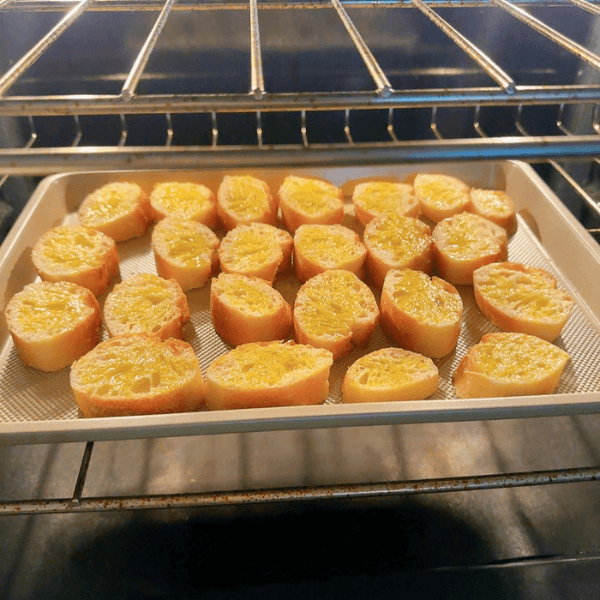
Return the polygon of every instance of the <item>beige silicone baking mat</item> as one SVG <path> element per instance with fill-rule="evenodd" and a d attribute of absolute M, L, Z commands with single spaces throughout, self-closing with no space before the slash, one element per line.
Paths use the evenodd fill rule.
<path fill-rule="evenodd" d="M 350 195 L 355 182 L 367 178 L 389 178 L 403 181 L 420 171 L 453 173 L 473 185 L 501 188 L 509 191 L 519 212 L 518 232 L 509 240 L 509 260 L 550 270 L 577 302 L 557 344 L 572 356 L 554 395 L 505 399 L 457 400 L 451 376 L 469 347 L 478 342 L 483 334 L 497 330 L 477 309 L 470 286 L 459 287 L 464 304 L 463 326 L 455 352 L 435 361 L 440 371 L 439 389 L 430 399 L 419 402 L 353 405 L 343 405 L 340 384 L 349 365 L 365 353 L 391 345 L 378 326 L 367 348 L 358 349 L 334 364 L 330 378 L 330 393 L 324 405 L 315 407 L 210 412 L 129 418 L 81 419 L 69 388 L 69 368 L 48 375 L 22 365 L 2 322 L 2 352 L 0 356 L 0 436 L 15 442 L 54 441 L 210 433 L 232 431 L 463 419 L 497 418 L 596 411 L 600 409 L 600 289 L 600 254 L 596 245 L 529 167 L 518 162 L 334 168 L 247 170 L 266 179 L 275 191 L 286 173 L 297 173 L 324 177 L 343 187 L 346 197 L 345 224 L 363 233 L 354 219 Z M 215 190 L 226 171 L 198 171 L 192 172 L 136 172 L 68 174 L 51 177 L 42 182 L 2 248 L 2 310 L 11 295 L 36 278 L 30 259 L 31 244 L 48 228 L 61 223 L 77 223 L 76 207 L 86 193 L 112 180 L 136 180 L 149 190 L 154 182 L 169 180 L 199 180 Z M 230 349 L 213 330 L 209 313 L 209 286 L 187 292 L 192 321 L 185 327 L 185 337 L 198 355 L 203 373 L 213 360 Z M 156 273 L 148 230 L 147 236 L 119 244 L 121 280 L 141 272 Z M 299 282 L 291 275 L 278 280 L 275 285 L 292 305 Z"/>

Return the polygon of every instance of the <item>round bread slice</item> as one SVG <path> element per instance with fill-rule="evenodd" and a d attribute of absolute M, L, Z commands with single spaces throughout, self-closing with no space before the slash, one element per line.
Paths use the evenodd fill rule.
<path fill-rule="evenodd" d="M 221 268 L 223 272 L 241 274 L 259 277 L 268 281 L 272 282 L 278 274 L 282 273 L 290 268 L 293 244 L 293 240 L 290 234 L 283 230 L 267 224 L 253 223 L 246 225 L 241 225 L 228 232 L 223 239 L 218 250 Z"/>
<path fill-rule="evenodd" d="M 377 287 L 381 289 L 387 272 L 391 269 L 409 268 L 431 273 L 432 269 L 432 263 L 433 241 L 430 227 L 417 219 L 392 213 L 387 213 L 370 221 L 365 228 L 363 242 L 367 250 L 367 257 L 366 261 L 367 271 Z"/>
<path fill-rule="evenodd" d="M 153 218 L 148 196 L 138 184 L 124 182 L 114 182 L 103 186 L 85 197 L 78 210 L 78 215 L 81 225 L 98 230 L 109 236 L 117 242 L 123 241 L 144 235 Z"/>
<path fill-rule="evenodd" d="M 117 285 L 107 296 L 104 305 L 104 319 L 110 336 L 113 337 L 126 334 L 145 333 L 164 339 L 172 337 L 183 339 L 183 325 L 191 319 L 186 296 L 179 285 L 175 280 L 166 280 L 154 274 L 143 273 L 134 276 Z"/>
<path fill-rule="evenodd" d="M 525 266 L 517 263 L 503 262 L 484 266 L 476 270 L 473 275 L 473 281 L 475 300 L 482 313 L 499 328 L 505 331 L 527 333 L 552 342 L 558 337 L 567 321 L 573 306 L 573 299 L 565 292 L 557 288 L 557 281 L 552 275 L 543 269 Z"/>
<path fill-rule="evenodd" d="M 214 193 L 204 185 L 191 182 L 170 182 L 157 183 L 150 194 L 150 202 L 155 218 L 159 220 L 169 216 L 174 216 L 199 222 L 212 229 L 216 228 L 218 220 L 217 202 Z"/>
<path fill-rule="evenodd" d="M 76 360 L 93 348 L 99 341 L 101 322 L 101 314 L 99 305 L 94 295 L 89 289 L 70 282 L 37 282 L 28 285 L 10 299 L 5 312 L 8 327 L 21 360 L 24 364 L 46 372 L 57 371 L 72 364 Z"/>
<path fill-rule="evenodd" d="M 297 342 L 332 351 L 335 360 L 348 354 L 354 347 L 367 345 L 379 319 L 379 309 L 371 289 L 354 274 L 346 270 L 329 270 L 315 276 L 302 285 L 297 294 L 293 311 L 295 336 Z"/>
<path fill-rule="evenodd" d="M 344 403 L 383 402 L 422 400 L 434 394 L 438 387 L 439 375 L 438 369 L 430 358 L 399 348 L 384 348 L 361 357 L 350 366 L 345 375 L 342 385 L 342 395 Z"/>
<path fill-rule="evenodd" d="M 277 290 L 273 289 L 267 281 L 259 278 L 236 274 L 222 273 L 212 280 L 210 294 L 210 309 L 211 319 L 215 330 L 224 340 L 233 345 L 262 341 L 283 340 L 292 332 L 292 309 Z"/>
<path fill-rule="evenodd" d="M 291 342 L 279 342 L 275 341 L 244 344 L 218 358 L 209 365 L 206 372 L 206 405 L 210 410 L 310 405 L 321 404 L 326 399 L 329 389 L 329 374 L 333 359 L 329 351 Z"/>
<path fill-rule="evenodd" d="M 102 295 L 111 283 L 111 278 L 119 274 L 119 255 L 115 241 L 107 235 L 99 231 L 81 226 L 73 226 L 66 225 L 53 228 L 44 233 L 34 246 L 32 252 L 32 261 L 41 278 L 46 281 L 69 281 L 87 288 L 95 295 Z"/>
<path fill-rule="evenodd" d="M 517 221 L 514 204 L 508 195 L 503 190 L 472 188 L 470 191 L 470 204 L 468 210 L 493 222 L 502 227 L 506 230 L 508 235 L 512 235 L 517 230 Z"/>
<path fill-rule="evenodd" d="M 278 202 L 272 195 L 268 184 L 262 180 L 249 175 L 226 175 L 223 179 L 217 194 L 218 214 L 225 230 L 230 230 L 238 225 L 255 222 L 277 225 Z"/>
<path fill-rule="evenodd" d="M 303 283 L 317 274 L 329 269 L 346 269 L 356 274 L 359 278 L 364 279 L 365 273 L 365 261 L 367 252 L 358 235 L 350 229 L 338 224 L 333 225 L 307 224 L 299 227 L 294 236 L 294 266 L 296 277 Z"/>
<path fill-rule="evenodd" d="M 455 349 L 460 332 L 463 307 L 462 299 L 454 286 L 435 276 L 431 278 L 424 272 L 407 269 L 389 271 L 384 282 L 381 298 L 381 325 L 385 332 L 401 347 L 433 358 L 444 357 Z"/>
<path fill-rule="evenodd" d="M 164 340 L 144 334 L 132 334 L 112 338 L 99 344 L 92 350 L 73 364 L 70 375 L 70 384 L 77 403 L 84 417 L 102 417 L 144 415 L 198 411 L 204 404 L 205 388 L 198 360 L 192 348 L 187 342 L 173 339 Z"/>
<path fill-rule="evenodd" d="M 156 224 L 152 233 L 152 245 L 158 274 L 165 279 L 174 279 L 181 287 L 185 291 L 195 288 L 203 287 L 217 269 L 219 264 L 218 249 L 220 242 L 215 233 L 206 226 L 196 221 L 181 219 L 177 217 L 171 217 L 161 220 Z"/>
<path fill-rule="evenodd" d="M 329 182 L 318 179 L 294 176 L 288 176 L 284 180 L 278 192 L 279 202 L 281 208 L 283 224 L 292 235 L 300 225 L 313 223 L 324 224 L 341 224 L 344 216 L 343 197 L 342 190 Z"/>
<path fill-rule="evenodd" d="M 423 173 L 415 176 L 414 187 L 415 194 L 420 204 L 422 214 L 431 221 L 435 223 L 466 210 L 470 202 L 470 187 L 458 178 L 447 175 Z"/>
<path fill-rule="evenodd" d="M 354 189 L 352 198 L 356 219 L 364 226 L 374 218 L 389 212 L 393 212 L 405 216 L 417 218 L 420 214 L 420 205 L 414 193 L 413 186 L 408 184 L 381 181 L 359 183 Z"/>
<path fill-rule="evenodd" d="M 454 375 L 454 383 L 457 395 L 462 398 L 499 397 L 526 395 L 551 394 L 555 391 L 565 366 L 569 358 L 569 354 L 551 343 L 529 334 L 506 332 L 485 334 L 478 345 L 471 347 L 460 363 Z"/>
<path fill-rule="evenodd" d="M 507 234 L 505 229 L 480 216 L 468 212 L 464 212 L 439 222 L 434 228 L 432 234 L 434 242 L 434 260 L 437 272 L 442 278 L 456 285 L 473 285 L 473 272 L 480 267 L 490 263 L 503 261 L 507 260 Z"/>

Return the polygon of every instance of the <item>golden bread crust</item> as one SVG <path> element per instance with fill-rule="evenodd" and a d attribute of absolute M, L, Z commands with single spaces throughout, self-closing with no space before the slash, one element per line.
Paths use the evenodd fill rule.
<path fill-rule="evenodd" d="M 409 184 L 380 181 L 373 181 L 357 184 L 353 191 L 352 199 L 356 220 L 365 227 L 372 219 L 388 212 L 394 212 L 401 215 L 415 218 L 419 217 L 421 211 L 419 202 L 415 195 L 413 186 Z"/>
<path fill-rule="evenodd" d="M 275 226 L 277 222 L 278 210 L 278 201 L 272 195 L 268 184 L 264 181 L 248 175 L 225 175 L 218 189 L 217 196 L 218 214 L 224 229 L 228 231 L 239 225 L 255 222 L 269 224 Z"/>
<path fill-rule="evenodd" d="M 159 220 L 168 217 L 177 217 L 197 221 L 212 229 L 216 229 L 218 222 L 218 213 L 216 197 L 209 188 L 201 184 L 190 182 L 169 181 L 160 183 L 154 185 L 149 197 L 151 208 L 155 219 Z"/>
<path fill-rule="evenodd" d="M 415 195 L 419 201 L 422 215 L 434 223 L 438 222 L 466 210 L 470 204 L 469 187 L 466 183 L 456 177 L 440 174 L 423 173 L 416 176 L 414 182 Z"/>
<path fill-rule="evenodd" d="M 493 222 L 502 227 L 506 230 L 508 235 L 514 234 L 517 228 L 517 221 L 514 204 L 506 192 L 499 190 L 472 188 L 470 191 L 470 203 L 468 210 Z"/>

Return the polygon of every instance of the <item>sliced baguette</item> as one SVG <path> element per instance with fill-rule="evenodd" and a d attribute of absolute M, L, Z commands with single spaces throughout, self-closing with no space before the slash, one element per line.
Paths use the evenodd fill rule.
<path fill-rule="evenodd" d="M 558 384 L 564 368 L 569 358 L 568 353 L 549 342 L 528 334 L 507 332 L 485 334 L 478 345 L 471 347 L 460 363 L 454 375 L 454 382 L 457 395 L 462 398 L 497 397 L 524 395 L 550 394 L 554 392 Z"/>
<path fill-rule="evenodd" d="M 431 273 L 432 269 L 432 261 L 433 241 L 430 227 L 417 219 L 392 213 L 387 213 L 370 221 L 365 228 L 363 242 L 367 250 L 366 264 L 368 273 L 377 287 L 381 288 L 388 271 L 392 269 L 408 268 Z"/>
<path fill-rule="evenodd" d="M 32 252 L 32 261 L 41 278 L 46 281 L 69 281 L 87 288 L 95 295 L 101 295 L 106 291 L 111 282 L 111 278 L 119 274 L 119 255 L 115 241 L 107 235 L 99 231 L 81 226 L 71 226 L 65 225 L 52 228 L 43 235 L 34 246 Z"/>
<path fill-rule="evenodd" d="M 144 333 L 164 339 L 172 337 L 183 339 L 183 325 L 191 319 L 186 296 L 179 285 L 174 279 L 166 280 L 154 274 L 141 273 L 119 283 L 107 296 L 104 305 L 104 318 L 110 337 L 127 334 Z"/>
<path fill-rule="evenodd" d="M 463 306 L 462 299 L 454 286 L 435 276 L 431 278 L 424 272 L 407 269 L 389 271 L 383 285 L 381 299 L 381 324 L 384 331 L 402 348 L 433 358 L 443 357 L 455 349 L 461 329 L 461 322 Z"/>
<path fill-rule="evenodd" d="M 215 330 L 224 340 L 233 345 L 262 341 L 283 340 L 292 332 L 292 309 L 277 290 L 273 289 L 267 281 L 259 278 L 236 274 L 222 273 L 212 280 L 210 294 L 210 315 Z"/>
<path fill-rule="evenodd" d="M 493 222 L 502 227 L 506 230 L 508 235 L 512 235 L 517 230 L 517 221 L 514 204 L 508 195 L 503 190 L 472 188 L 470 191 L 470 204 L 468 210 Z"/>
<path fill-rule="evenodd" d="M 93 293 L 88 289 L 71 282 L 37 282 L 28 285 L 10 299 L 5 312 L 7 323 L 17 351 L 24 364 L 46 372 L 57 371 L 72 364 L 76 360 L 93 348 L 99 341 L 101 322 L 101 314 L 99 305 Z"/>
<path fill-rule="evenodd" d="M 398 183 L 381 181 L 362 182 L 354 188 L 352 198 L 356 219 L 364 226 L 374 218 L 391 211 L 404 216 L 417 218 L 420 214 L 420 205 L 414 193 L 413 186 L 405 183 Z"/>
<path fill-rule="evenodd" d="M 384 348 L 361 357 L 350 366 L 344 377 L 342 385 L 342 395 L 344 403 L 383 402 L 421 400 L 430 396 L 437 390 L 439 378 L 438 369 L 430 358 L 399 348 Z"/>
<path fill-rule="evenodd" d="M 341 189 L 327 181 L 311 178 L 292 176 L 287 176 L 278 191 L 279 202 L 282 214 L 282 221 L 287 230 L 293 234 L 300 225 L 307 224 L 341 224 L 344 216 L 343 195 Z"/>
<path fill-rule="evenodd" d="M 102 417 L 142 415 L 198 411 L 204 404 L 205 388 L 198 360 L 192 348 L 187 342 L 171 339 L 163 341 L 156 337 L 143 334 L 132 334 L 112 338 L 101 343 L 72 365 L 70 376 L 70 384 L 77 403 L 84 417 Z"/>
<path fill-rule="evenodd" d="M 224 229 L 228 231 L 241 224 L 246 224 L 254 222 L 277 225 L 278 201 L 272 195 L 267 183 L 257 178 L 247 175 L 226 175 L 223 179 L 217 194 L 218 214 Z"/>
<path fill-rule="evenodd" d="M 371 289 L 354 274 L 345 270 L 328 270 L 313 277 L 303 284 L 297 294 L 293 312 L 295 336 L 297 342 L 327 349 L 333 353 L 334 360 L 345 356 L 357 346 L 366 346 L 379 320 L 379 309 Z"/>
<path fill-rule="evenodd" d="M 525 266 L 517 263 L 503 262 L 484 266 L 476 270 L 473 275 L 473 281 L 475 300 L 482 313 L 499 328 L 505 331 L 527 333 L 552 342 L 558 337 L 567 321 L 573 306 L 573 299 L 565 292 L 557 288 L 557 281 L 552 275 L 543 269 Z"/>
<path fill-rule="evenodd" d="M 191 182 L 182 182 L 171 181 L 156 184 L 150 194 L 150 202 L 155 219 L 159 220 L 171 216 L 197 221 L 212 229 L 216 229 L 218 222 L 218 213 L 216 197 L 212 191 L 204 185 Z"/>
<path fill-rule="evenodd" d="M 423 173 L 416 175 L 414 182 L 414 190 L 421 207 L 421 212 L 426 218 L 435 223 L 466 210 L 470 202 L 470 187 L 460 179 L 448 175 Z"/>
<path fill-rule="evenodd" d="M 358 235 L 350 229 L 339 224 L 331 225 L 307 224 L 299 227 L 294 236 L 294 266 L 296 277 L 303 283 L 315 275 L 329 269 L 344 269 L 352 272 L 363 280 L 365 276 L 365 261 L 367 252 Z"/>
<path fill-rule="evenodd" d="M 291 342 L 258 342 L 242 345 L 213 361 L 206 370 L 206 406 L 212 410 L 309 405 L 321 404 L 326 398 L 329 390 L 329 374 L 333 359 L 329 351 Z"/>
<path fill-rule="evenodd" d="M 464 212 L 439 222 L 434 228 L 432 234 L 434 242 L 434 260 L 437 273 L 444 279 L 455 285 L 473 285 L 473 272 L 480 267 L 492 263 L 506 260 L 508 251 L 506 230 L 486 219 L 472 213 Z"/>
<path fill-rule="evenodd" d="M 153 218 L 148 196 L 139 185 L 133 183 L 115 182 L 103 186 L 86 196 L 78 210 L 79 221 L 83 226 L 103 232 L 117 242 L 124 241 L 144 235 Z"/>
<path fill-rule="evenodd" d="M 217 269 L 219 264 L 218 249 L 220 242 L 215 233 L 206 226 L 196 221 L 181 219 L 177 217 L 170 217 L 162 220 L 156 224 L 152 233 L 152 245 L 158 274 L 165 279 L 173 279 L 178 282 L 183 291 L 203 287 Z"/>

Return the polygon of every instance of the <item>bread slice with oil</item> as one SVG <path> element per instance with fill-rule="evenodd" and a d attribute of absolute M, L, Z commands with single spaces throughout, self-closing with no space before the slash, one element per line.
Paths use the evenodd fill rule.
<path fill-rule="evenodd" d="M 283 340 L 292 332 L 292 309 L 279 292 L 263 279 L 236 274 L 222 273 L 212 280 L 210 294 L 210 315 L 215 330 L 224 340 L 233 345 L 262 341 Z"/>
<path fill-rule="evenodd" d="M 353 191 L 352 199 L 356 220 L 364 226 L 374 218 L 389 212 L 393 212 L 405 216 L 417 218 L 420 214 L 420 205 L 414 193 L 413 185 L 403 183 L 380 181 L 358 183 Z"/>
<path fill-rule="evenodd" d="M 559 336 L 568 319 L 573 306 L 573 300 L 567 293 L 557 288 L 557 280 L 544 269 L 525 266 L 519 263 L 503 262 L 483 266 L 474 272 L 473 281 L 475 300 L 482 313 L 501 330 L 532 334 L 551 342 Z"/>
<path fill-rule="evenodd" d="M 356 347 L 366 346 L 379 320 L 379 309 L 371 289 L 354 274 L 346 270 L 328 270 L 313 277 L 303 284 L 297 294 L 293 310 L 295 337 L 297 342 L 327 349 L 333 353 L 334 361 L 346 355 Z"/>
<path fill-rule="evenodd" d="M 514 234 L 517 228 L 517 221 L 514 203 L 505 191 L 501 190 L 491 189 L 472 188 L 470 191 L 470 204 L 468 210 L 493 222 L 502 227 L 506 230 L 508 235 Z"/>
<path fill-rule="evenodd" d="M 275 342 L 260 342 L 241 345 L 213 361 L 206 370 L 206 404 L 208 408 L 214 410 L 309 405 L 321 404 L 326 399 L 329 389 L 329 375 L 333 360 L 329 351 L 291 342 Z"/>
<path fill-rule="evenodd" d="M 78 210 L 79 221 L 83 226 L 101 231 L 118 242 L 124 241 L 144 235 L 153 218 L 148 196 L 144 190 L 137 184 L 125 182 L 114 182 L 102 186 L 85 197 Z"/>
<path fill-rule="evenodd" d="M 241 224 L 246 224 L 255 222 L 276 225 L 278 216 L 278 200 L 272 196 L 269 186 L 265 181 L 249 175 L 225 175 L 219 187 L 217 194 L 218 214 L 224 229 L 228 231 Z"/>
<path fill-rule="evenodd" d="M 107 235 L 97 230 L 75 225 L 56 226 L 44 233 L 34 246 L 32 252 L 32 261 L 41 278 L 45 281 L 69 281 L 87 288 L 96 296 L 104 293 L 110 285 L 112 278 L 119 274 L 119 255 L 115 241 Z"/>
<path fill-rule="evenodd" d="M 357 233 L 346 227 L 338 224 L 332 225 L 309 224 L 298 227 L 294 236 L 294 243 L 293 260 L 296 277 L 303 283 L 317 274 L 330 269 L 344 269 L 352 272 L 363 280 L 365 276 L 365 263 L 367 252 Z"/>
<path fill-rule="evenodd" d="M 385 402 L 420 400 L 425 399 L 436 392 L 439 380 L 439 371 L 431 359 L 422 355 L 399 348 L 390 347 L 378 350 L 361 357 L 350 366 L 345 375 L 342 384 L 342 395 L 344 403 Z"/>
<path fill-rule="evenodd" d="M 389 271 L 383 285 L 381 299 L 381 325 L 385 332 L 402 348 L 433 358 L 444 357 L 455 349 L 460 332 L 463 307 L 462 299 L 454 286 L 438 277 L 430 277 L 424 272 L 407 269 Z"/>
<path fill-rule="evenodd" d="M 178 217 L 197 221 L 212 229 L 216 228 L 218 224 L 218 213 L 216 197 L 210 189 L 201 183 L 169 181 L 155 184 L 150 194 L 150 202 L 155 219 L 159 220 L 168 217 Z"/>
<path fill-rule="evenodd" d="M 470 186 L 458 178 L 444 174 L 428 173 L 421 173 L 416 175 L 414 182 L 414 190 L 421 207 L 421 212 L 426 218 L 435 223 L 466 210 L 470 202 Z"/>
<path fill-rule="evenodd" d="M 28 285 L 10 299 L 5 311 L 8 328 L 23 364 L 47 372 L 57 371 L 72 364 L 76 360 L 93 348 L 99 341 L 101 322 L 101 314 L 99 305 L 93 293 L 88 289 L 71 282 L 36 282 Z"/>
<path fill-rule="evenodd" d="M 101 343 L 73 364 L 70 375 L 70 384 L 77 404 L 83 416 L 87 418 L 143 415 L 197 411 L 204 406 L 205 387 L 198 360 L 192 348 L 186 341 L 172 339 L 164 340 L 145 334 L 130 334 L 112 338 Z"/>
<path fill-rule="evenodd" d="M 509 332 L 499 332 L 484 335 L 479 343 L 470 348 L 459 364 L 454 375 L 454 383 L 457 395 L 462 398 L 500 397 L 524 395 L 552 394 L 557 387 L 569 357 L 568 353 L 549 342 L 528 334 Z"/>
<path fill-rule="evenodd" d="M 183 339 L 183 325 L 191 319 L 186 296 L 179 285 L 174 279 L 166 280 L 156 275 L 148 273 L 141 273 L 125 280 L 119 284 L 107 295 L 104 305 L 104 318 L 110 337 L 135 333 L 144 333 L 164 339 L 172 337 Z"/>

